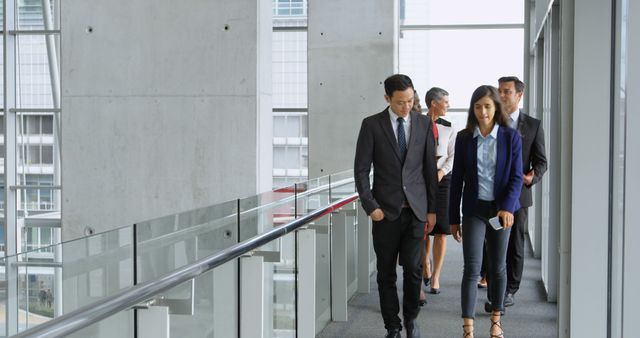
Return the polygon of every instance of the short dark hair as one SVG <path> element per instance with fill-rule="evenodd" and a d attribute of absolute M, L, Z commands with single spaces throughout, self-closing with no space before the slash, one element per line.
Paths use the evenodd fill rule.
<path fill-rule="evenodd" d="M 418 94 L 416 90 L 414 88 L 414 101 L 412 109 L 414 111 L 421 113 L 422 109 L 421 105 L 420 104 L 420 99 Z"/>
<path fill-rule="evenodd" d="M 432 88 L 428 90 L 425 96 L 425 103 L 427 107 L 427 110 L 430 106 L 432 101 L 437 101 L 441 100 L 444 96 L 448 96 L 449 94 L 447 91 L 441 88 L 437 87 L 432 87 Z"/>
<path fill-rule="evenodd" d="M 482 85 L 475 90 L 472 95 L 468 112 L 468 116 L 466 128 L 468 131 L 473 132 L 475 128 L 479 125 L 479 123 L 475 115 L 474 104 L 482 98 L 487 96 L 493 100 L 496 109 L 493 121 L 502 126 L 508 126 L 508 118 L 503 108 L 498 92 L 497 88 L 490 85 Z"/>
<path fill-rule="evenodd" d="M 525 88 L 525 84 L 518 77 L 514 76 L 506 76 L 498 79 L 498 83 L 510 82 L 514 82 L 516 91 L 519 92 L 523 92 Z"/>
<path fill-rule="evenodd" d="M 388 97 L 391 97 L 394 91 L 404 91 L 409 88 L 414 89 L 413 84 L 411 80 L 408 76 L 401 74 L 395 74 L 388 77 L 384 82 L 385 92 Z"/>

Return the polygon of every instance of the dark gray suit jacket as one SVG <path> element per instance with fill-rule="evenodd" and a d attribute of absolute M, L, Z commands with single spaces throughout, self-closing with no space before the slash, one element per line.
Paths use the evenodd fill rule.
<path fill-rule="evenodd" d="M 523 170 L 526 175 L 533 168 L 535 172 L 533 179 L 532 185 L 537 183 L 541 178 L 547 169 L 547 161 L 545 152 L 544 133 L 541 125 L 541 121 L 530 116 L 521 111 L 520 112 L 517 129 L 522 138 L 522 148 Z M 531 186 L 523 186 L 520 198 L 520 203 L 521 207 L 529 207 L 533 205 Z"/>
<path fill-rule="evenodd" d="M 407 154 L 403 165 L 398 145 L 391 123 L 387 108 L 380 113 L 368 117 L 363 120 L 357 142 L 354 166 L 354 175 L 357 188 L 363 208 L 369 214 L 377 208 L 381 208 L 384 212 L 387 220 L 393 221 L 399 217 L 405 198 L 417 218 L 421 221 L 426 222 L 427 213 L 435 213 L 436 207 L 437 181 L 437 174 L 435 152 L 435 142 L 431 122 L 426 116 L 411 111 L 410 131 L 407 149 Z M 373 188 L 371 188 L 369 175 L 372 164 L 374 175 Z"/>

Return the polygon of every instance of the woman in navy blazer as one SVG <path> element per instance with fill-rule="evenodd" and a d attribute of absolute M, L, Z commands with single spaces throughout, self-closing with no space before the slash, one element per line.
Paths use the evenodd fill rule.
<path fill-rule="evenodd" d="M 463 247 L 464 269 L 461 290 L 461 298 L 464 338 L 472 338 L 478 284 L 483 254 L 483 244 L 486 239 L 487 251 L 488 275 L 491 282 L 489 291 L 492 296 L 491 337 L 504 337 L 500 321 L 501 315 L 504 310 L 503 301 L 506 288 L 506 255 L 510 229 L 513 223 L 513 214 L 519 207 L 519 198 L 523 180 L 522 174 L 521 139 L 517 131 L 508 126 L 508 118 L 502 107 L 497 89 L 488 85 L 482 85 L 475 90 L 471 98 L 466 128 L 457 134 L 450 192 L 450 221 L 454 238 L 460 242 L 464 233 Z M 503 228 L 496 231 L 489 223 L 489 219 L 498 216 Z M 460 213 L 460 203 L 462 199 L 462 223 Z"/>

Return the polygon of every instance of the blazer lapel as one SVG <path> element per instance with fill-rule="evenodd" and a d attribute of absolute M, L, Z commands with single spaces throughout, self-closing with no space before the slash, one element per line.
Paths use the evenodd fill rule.
<path fill-rule="evenodd" d="M 527 127 L 525 122 L 525 118 L 524 114 L 520 109 L 520 113 L 519 115 L 517 129 L 521 137 L 525 138 L 523 137 L 526 135 Z"/>
<path fill-rule="evenodd" d="M 505 139 L 505 134 L 503 128 L 499 127 L 497 135 L 497 153 L 495 173 L 494 183 L 496 187 L 501 186 L 498 181 L 501 178 L 505 177 L 504 168 L 506 161 L 507 152 L 505 147 L 507 147 L 507 143 Z"/>
<path fill-rule="evenodd" d="M 382 112 L 379 122 L 384 134 L 385 134 L 393 149 L 396 156 L 399 160 L 402 160 L 400 155 L 399 146 L 392 128 L 387 109 Z"/>
<path fill-rule="evenodd" d="M 472 139 L 468 143 L 468 153 L 470 166 L 468 170 L 473 174 L 471 176 L 472 180 L 471 184 L 475 188 L 476 194 L 479 190 L 478 178 L 477 161 L 477 142 L 478 138 L 473 136 L 473 132 L 469 137 Z"/>
<path fill-rule="evenodd" d="M 419 113 L 415 112 L 411 111 L 413 112 L 410 112 L 410 131 L 408 147 L 407 152 L 408 152 L 415 148 L 415 147 L 411 146 L 418 141 L 417 132 L 419 130 L 418 127 Z"/>

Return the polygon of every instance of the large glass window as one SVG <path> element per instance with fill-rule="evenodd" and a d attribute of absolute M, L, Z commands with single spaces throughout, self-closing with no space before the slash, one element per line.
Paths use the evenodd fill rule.
<path fill-rule="evenodd" d="M 522 24 L 524 21 L 524 0 L 485 0 L 481 1 L 471 0 L 401 0 L 401 24 L 408 25 L 459 25 L 482 24 Z"/>
<path fill-rule="evenodd" d="M 399 71 L 410 76 L 422 100 L 427 90 L 434 86 L 443 88 L 448 91 L 451 107 L 446 118 L 460 128 L 465 126 L 470 97 L 474 89 L 483 84 L 497 85 L 497 79 L 502 76 L 513 75 L 522 78 L 523 71 L 524 31 L 523 23 L 524 1 L 492 0 L 479 2 L 470 0 L 404 0 L 401 6 L 402 25 L 399 46 Z"/>
<path fill-rule="evenodd" d="M 307 115 L 308 108 L 307 97 L 307 0 L 274 0 L 272 65 L 273 113 L 273 143 L 274 147 L 273 170 L 273 180 L 274 188 L 305 180 L 308 174 L 308 155 L 307 144 L 308 140 Z"/>
<path fill-rule="evenodd" d="M 15 163 L 9 163 L 8 170 L 5 174 L 3 165 L 0 179 L 3 187 L 0 198 L 5 230 L 10 228 L 12 233 L 25 233 L 21 227 L 28 223 L 28 218 L 36 214 L 59 210 L 59 186 L 55 183 L 58 147 L 54 136 L 57 120 L 53 116 L 59 113 L 59 84 L 58 71 L 60 20 L 58 8 L 60 1 L 22 0 L 13 0 L 7 8 L 0 8 L 2 20 L 7 16 L 15 18 L 15 24 L 0 28 L 8 30 L 6 40 L 4 34 L 0 34 L 1 51 L 8 49 L 16 52 L 0 58 L 3 62 L 0 71 L 0 100 L 2 100 L 2 122 L 0 126 L 1 162 L 7 157 L 5 151 L 15 151 Z M 34 228 L 14 249 L 3 246 L 3 254 L 11 254 L 43 244 L 52 244 L 52 234 L 60 229 L 48 229 L 44 232 Z M 5 139 L 5 128 L 11 128 L 15 138 Z M 9 212 L 4 208 L 10 201 L 13 209 Z M 7 83 L 2 75 L 6 73 L 15 75 L 7 77 Z M 3 237 L 10 231 L 2 231 Z M 46 8 L 42 5 L 47 3 L 50 7 Z M 4 121 L 8 121 L 6 127 Z"/>

